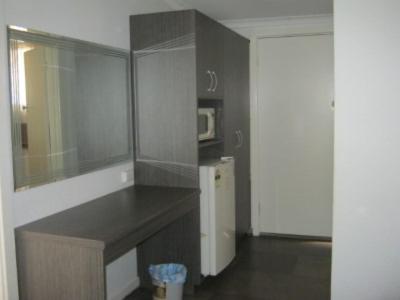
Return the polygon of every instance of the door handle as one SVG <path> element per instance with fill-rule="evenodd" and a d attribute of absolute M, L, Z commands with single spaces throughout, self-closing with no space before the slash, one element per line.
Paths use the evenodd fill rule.
<path fill-rule="evenodd" d="M 206 75 L 207 73 L 210 77 L 210 81 L 209 86 L 207 90 L 209 92 L 211 92 L 213 88 L 214 84 L 214 80 L 212 72 L 209 70 L 207 70 Z"/>
<path fill-rule="evenodd" d="M 212 73 L 214 76 L 215 80 L 215 84 L 213 89 L 211 90 L 214 92 L 215 92 L 218 86 L 218 77 L 215 71 L 212 71 Z"/>

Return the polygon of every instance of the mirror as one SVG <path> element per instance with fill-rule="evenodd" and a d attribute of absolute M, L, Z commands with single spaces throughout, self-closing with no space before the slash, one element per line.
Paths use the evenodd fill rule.
<path fill-rule="evenodd" d="M 130 71 L 129 52 L 95 44 L 9 26 L 8 32 L 9 40 L 10 78 L 12 109 L 12 124 L 14 179 L 16 190 L 43 184 L 93 171 L 132 159 L 131 109 L 130 86 Z"/>

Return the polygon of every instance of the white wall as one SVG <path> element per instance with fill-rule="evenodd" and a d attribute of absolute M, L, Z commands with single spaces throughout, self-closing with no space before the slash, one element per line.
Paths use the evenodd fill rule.
<path fill-rule="evenodd" d="M 17 299 L 18 296 L 14 238 L 13 230 L 14 228 L 12 203 L 10 195 L 11 175 L 11 163 L 9 155 L 11 151 L 10 132 L 10 121 L 8 111 L 8 106 L 9 100 L 6 93 L 8 85 L 6 68 L 7 64 L 7 55 L 6 32 L 4 27 L 5 21 L 5 4 L 4 0 L 0 0 L 0 91 L 0 180 L 0 245 L 1 248 L 0 253 L 2 279 L 0 299 Z"/>
<path fill-rule="evenodd" d="M 253 234 L 257 236 L 260 232 L 259 223 L 259 204 L 263 196 L 260 192 L 260 188 L 263 184 L 262 180 L 263 175 L 260 169 L 259 162 L 263 154 L 259 152 L 260 147 L 258 138 L 259 134 L 258 121 L 257 117 L 259 112 L 257 79 L 258 59 L 258 44 L 260 39 L 273 36 L 281 36 L 305 34 L 328 33 L 333 32 L 333 17 L 330 15 L 318 15 L 314 16 L 289 17 L 273 18 L 222 21 L 223 24 L 229 27 L 250 40 L 250 84 L 251 118 L 251 168 L 252 190 L 252 224 Z"/>
<path fill-rule="evenodd" d="M 0 123 L 1 153 L 0 160 L 3 203 L 9 209 L 3 214 L 8 217 L 13 216 L 15 227 L 68 208 L 91 200 L 97 197 L 133 184 L 133 182 L 123 184 L 120 180 L 120 172 L 133 166 L 129 163 L 97 172 L 77 177 L 18 193 L 13 192 L 11 153 L 9 102 L 7 75 L 5 24 L 11 24 L 103 44 L 120 48 L 129 49 L 129 15 L 157 11 L 169 10 L 171 8 L 161 0 L 121 0 L 117 1 L 101 0 L 72 0 L 68 1 L 54 0 L 0 0 L 2 5 L 0 9 L 0 43 L 1 47 L 0 52 Z M 116 262 L 107 267 L 108 290 L 109 296 L 117 296 L 128 287 L 137 283 L 136 266 L 136 255 L 134 251 L 123 258 L 125 267 L 121 268 L 121 262 Z M 10 299 L 17 299 L 15 285 L 15 273 L 11 272 L 9 278 L 14 279 L 14 289 L 10 294 Z M 11 255 L 11 262 L 15 262 L 12 256 L 14 251 L 8 251 Z M 12 209 L 13 215 L 9 214 Z"/>
<path fill-rule="evenodd" d="M 333 251 L 332 300 L 370 300 L 383 299 L 388 300 L 400 298 L 400 127 L 400 2 L 396 0 L 335 0 L 335 9 L 336 105 L 334 229 Z"/>
<path fill-rule="evenodd" d="M 7 74 L 4 69 L 7 64 L 7 48 L 6 43 L 0 42 L 0 123 L 0 138 L 0 200 L 0 264 L 1 270 L 0 299 L 16 299 L 18 294 L 17 287 L 14 237 L 13 232 L 12 203 L 5 187 L 9 185 L 9 175 L 10 165 L 9 156 L 11 145 L 9 142 L 9 130 L 8 126 L 4 126 L 4 123 L 9 124 L 9 116 L 6 112 L 8 107 L 8 102 L 3 91 L 7 84 Z M 4 1 L 0 0 L 0 26 L 3 26 L 5 21 L 4 6 Z M 5 29 L 0 27 L 0 41 L 6 41 Z"/>

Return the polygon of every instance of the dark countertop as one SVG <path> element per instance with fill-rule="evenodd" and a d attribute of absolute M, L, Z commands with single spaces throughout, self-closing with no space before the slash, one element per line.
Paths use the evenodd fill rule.
<path fill-rule="evenodd" d="M 153 186 L 132 186 L 69 209 L 17 228 L 16 233 L 17 238 L 38 235 L 52 239 L 62 239 L 66 242 L 72 243 L 82 246 L 98 248 L 105 251 L 105 261 L 110 261 L 127 251 L 148 237 L 160 230 L 165 226 L 199 206 L 199 189 L 176 188 Z"/>

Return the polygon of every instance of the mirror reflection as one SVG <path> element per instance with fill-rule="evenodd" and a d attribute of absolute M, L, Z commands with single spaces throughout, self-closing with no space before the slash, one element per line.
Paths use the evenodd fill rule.
<path fill-rule="evenodd" d="M 129 56 L 127 52 L 80 41 L 9 28 L 10 79 L 11 84 L 14 178 L 16 189 L 38 185 L 88 172 L 132 159 L 131 114 L 129 75 Z"/>

